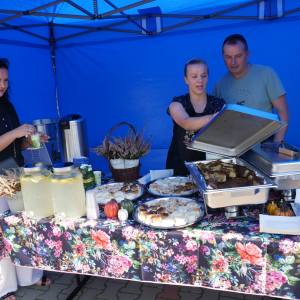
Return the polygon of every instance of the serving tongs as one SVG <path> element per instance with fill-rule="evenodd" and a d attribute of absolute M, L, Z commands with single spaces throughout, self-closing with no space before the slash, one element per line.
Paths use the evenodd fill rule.
<path fill-rule="evenodd" d="M 300 149 L 294 147 L 283 141 L 280 143 L 271 142 L 262 144 L 261 146 L 263 150 L 270 151 L 283 154 L 288 156 L 300 158 Z"/>

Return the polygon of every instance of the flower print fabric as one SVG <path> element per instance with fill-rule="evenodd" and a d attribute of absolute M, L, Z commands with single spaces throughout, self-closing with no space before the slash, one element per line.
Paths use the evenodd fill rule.
<path fill-rule="evenodd" d="M 258 233 L 258 215 L 260 211 L 254 207 L 252 211 L 247 214 L 252 216 L 246 219 L 211 223 L 205 218 L 199 223 L 177 230 L 159 230 L 143 226 L 131 219 L 121 223 L 116 219 L 108 219 L 101 214 L 100 220 L 89 220 L 82 218 L 75 221 L 65 221 L 57 224 L 54 219 L 29 220 L 25 222 L 20 215 L 2 215 L 1 222 L 1 227 L 3 234 L 3 254 L 10 252 L 13 263 L 17 265 L 60 271 L 154 282 L 203 286 L 223 290 L 249 293 L 260 295 L 276 296 L 282 299 L 300 299 L 300 236 L 289 236 Z"/>

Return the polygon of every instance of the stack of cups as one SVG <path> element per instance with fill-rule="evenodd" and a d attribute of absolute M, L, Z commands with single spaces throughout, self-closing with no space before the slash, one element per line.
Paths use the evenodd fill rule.
<path fill-rule="evenodd" d="M 86 191 L 86 210 L 87 218 L 90 219 L 98 219 L 100 215 L 99 211 L 99 207 L 97 202 L 96 201 L 94 190 L 93 189 L 91 190 Z"/>
<path fill-rule="evenodd" d="M 93 171 L 94 175 L 95 185 L 101 185 L 101 178 L 102 172 L 100 171 Z"/>

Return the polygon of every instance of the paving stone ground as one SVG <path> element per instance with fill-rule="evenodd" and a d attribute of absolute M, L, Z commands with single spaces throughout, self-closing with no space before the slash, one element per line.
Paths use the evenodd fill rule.
<path fill-rule="evenodd" d="M 274 300 L 279 298 L 265 297 L 213 290 L 205 288 L 174 285 L 169 285 L 150 283 L 142 283 L 134 281 L 114 279 L 110 279 L 101 277 L 91 277 L 82 289 L 74 298 L 76 300 L 199 300 L 237 300 L 241 299 L 248 300 Z M 37 286 L 19 287 L 16 294 L 18 300 L 65 300 L 72 292 L 75 288 L 77 284 L 75 275 L 62 273 L 50 272 L 45 273 L 55 281 L 51 286 L 43 287 Z"/>

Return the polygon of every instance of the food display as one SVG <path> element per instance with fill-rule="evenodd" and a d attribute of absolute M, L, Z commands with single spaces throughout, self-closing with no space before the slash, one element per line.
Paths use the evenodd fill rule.
<path fill-rule="evenodd" d="M 229 188 L 251 186 L 260 185 L 264 184 L 264 179 L 258 175 L 252 170 L 242 165 L 225 162 L 221 160 L 217 160 L 205 164 L 201 162 L 195 164 L 205 180 L 207 185 L 214 189 L 224 189 Z"/>
<path fill-rule="evenodd" d="M 124 183 L 120 182 L 122 183 L 113 183 L 100 186 L 96 187 L 95 189 L 95 193 L 96 199 L 98 204 L 105 204 L 112 199 L 115 199 L 119 204 L 122 200 L 126 199 L 131 200 L 135 200 L 141 196 L 142 196 L 143 192 L 144 192 L 144 188 L 138 184 L 134 183 Z"/>
<path fill-rule="evenodd" d="M 179 197 L 177 198 L 161 198 L 149 201 L 142 204 L 135 210 L 133 216 L 135 220 L 150 227 L 168 229 L 173 229 L 183 227 L 194 223 L 199 220 L 203 217 L 204 213 L 201 206 L 195 200 L 186 198 Z"/>
<path fill-rule="evenodd" d="M 185 196 L 190 195 L 198 190 L 196 185 L 193 182 L 191 177 L 181 177 L 177 176 L 179 177 L 168 177 L 160 179 L 155 180 L 150 182 L 146 185 L 146 188 L 148 192 L 154 195 L 161 196 Z"/>

